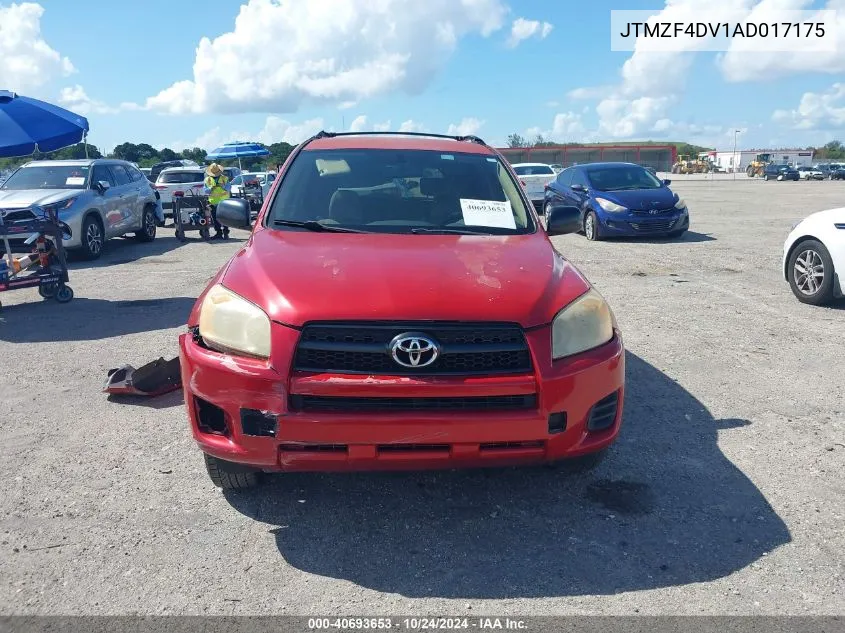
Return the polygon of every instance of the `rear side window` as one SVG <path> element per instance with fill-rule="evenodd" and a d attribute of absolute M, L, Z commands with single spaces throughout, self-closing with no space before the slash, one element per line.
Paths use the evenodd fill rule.
<path fill-rule="evenodd" d="M 204 172 L 195 171 L 175 171 L 161 173 L 158 179 L 158 183 L 163 184 L 174 184 L 197 183 L 204 181 Z"/>
<path fill-rule="evenodd" d="M 478 231 L 499 234 L 534 232 L 535 228 L 532 218 L 522 200 L 520 187 L 497 157 L 483 154 L 401 149 L 341 149 L 335 150 L 305 150 L 299 154 L 285 174 L 268 216 L 270 227 L 275 220 L 315 221 L 373 232 L 408 233 L 413 229 L 478 227 Z"/>
<path fill-rule="evenodd" d="M 519 176 L 546 175 L 554 175 L 554 171 L 550 166 L 542 165 L 532 165 L 528 166 L 518 166 L 514 168 L 515 173 Z"/>

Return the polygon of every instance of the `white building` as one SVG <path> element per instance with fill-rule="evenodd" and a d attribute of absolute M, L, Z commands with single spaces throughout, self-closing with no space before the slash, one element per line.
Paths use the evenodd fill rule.
<path fill-rule="evenodd" d="M 710 156 L 717 166 L 729 173 L 735 170 L 736 165 L 736 171 L 744 172 L 749 164 L 754 161 L 757 154 L 771 154 L 770 161 L 779 164 L 788 164 L 796 167 L 813 165 L 813 151 L 794 149 L 792 150 L 752 150 L 722 151 L 709 152 L 705 154 Z"/>

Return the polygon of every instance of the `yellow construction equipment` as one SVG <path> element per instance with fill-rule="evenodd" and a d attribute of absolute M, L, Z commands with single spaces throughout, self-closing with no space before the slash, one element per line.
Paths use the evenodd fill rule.
<path fill-rule="evenodd" d="M 686 174 L 709 173 L 714 170 L 711 161 L 700 157 L 695 159 L 688 155 L 680 155 L 677 162 L 672 167 L 672 173 L 677 174 Z"/>
<path fill-rule="evenodd" d="M 746 172 L 747 176 L 752 177 L 762 176 L 764 170 L 767 165 L 772 162 L 772 157 L 771 153 L 763 153 L 755 155 L 755 160 L 747 165 Z"/>

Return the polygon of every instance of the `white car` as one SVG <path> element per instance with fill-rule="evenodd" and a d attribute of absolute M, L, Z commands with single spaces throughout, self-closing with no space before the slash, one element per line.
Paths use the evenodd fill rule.
<path fill-rule="evenodd" d="M 190 195 L 190 192 L 202 195 L 204 188 L 205 173 L 202 167 L 171 167 L 161 171 L 158 176 L 154 187 L 159 193 L 164 211 L 166 216 L 172 216 L 172 200 L 174 192 L 180 191 L 184 195 Z"/>
<path fill-rule="evenodd" d="M 825 176 L 824 172 L 814 167 L 802 166 L 797 168 L 799 175 L 800 179 L 805 180 L 823 180 Z"/>
<path fill-rule="evenodd" d="M 814 213 L 794 226 L 785 242 L 782 261 L 784 277 L 799 301 L 814 305 L 822 305 L 830 302 L 835 298 L 843 298 L 843 285 L 841 277 L 845 274 L 845 207 Z"/>
<path fill-rule="evenodd" d="M 244 181 L 256 180 L 261 186 L 263 197 L 267 196 L 276 176 L 276 172 L 250 172 L 240 174 L 231 181 L 231 195 L 236 196 L 240 195 Z"/>
<path fill-rule="evenodd" d="M 545 197 L 545 189 L 546 185 L 553 181 L 557 175 L 550 165 L 539 163 L 521 163 L 511 165 L 520 182 L 525 189 L 528 196 L 534 205 L 541 208 Z"/>

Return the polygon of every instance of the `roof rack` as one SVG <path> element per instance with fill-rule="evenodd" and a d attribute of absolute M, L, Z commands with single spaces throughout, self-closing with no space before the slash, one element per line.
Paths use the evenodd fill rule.
<path fill-rule="evenodd" d="M 311 139 L 330 138 L 345 136 L 389 135 L 398 136 L 408 136 L 449 139 L 461 142 L 471 142 L 486 146 L 489 145 L 479 137 L 474 135 L 449 135 L 432 133 L 416 132 L 387 131 L 371 132 L 336 132 L 320 131 Z"/>

